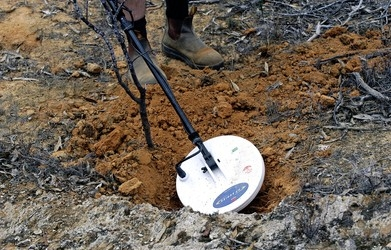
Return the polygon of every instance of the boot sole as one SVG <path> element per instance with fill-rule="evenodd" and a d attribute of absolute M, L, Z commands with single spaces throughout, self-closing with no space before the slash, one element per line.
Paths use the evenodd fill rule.
<path fill-rule="evenodd" d="M 189 58 L 183 54 L 163 44 L 162 45 L 162 50 L 165 55 L 171 58 L 177 59 L 182 61 L 184 62 L 192 68 L 195 69 L 203 69 L 207 67 L 214 69 L 219 69 L 223 66 L 224 62 L 219 63 L 215 65 L 202 65 L 196 64 Z"/>

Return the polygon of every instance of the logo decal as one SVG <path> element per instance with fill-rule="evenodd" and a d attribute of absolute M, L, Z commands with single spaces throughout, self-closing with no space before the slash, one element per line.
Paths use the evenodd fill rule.
<path fill-rule="evenodd" d="M 247 166 L 243 168 L 243 172 L 247 174 L 252 172 L 252 166 L 251 165 L 247 165 Z"/>
<path fill-rule="evenodd" d="M 214 208 L 221 208 L 231 204 L 241 197 L 247 190 L 249 185 L 247 184 L 249 183 L 239 183 L 229 188 L 222 193 L 214 200 L 213 205 Z"/>

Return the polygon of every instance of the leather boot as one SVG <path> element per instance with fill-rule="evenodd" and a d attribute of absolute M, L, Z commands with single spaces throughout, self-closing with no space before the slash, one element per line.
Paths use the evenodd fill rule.
<path fill-rule="evenodd" d="M 140 84 L 143 86 L 146 84 L 155 84 L 158 82 L 157 81 L 147 65 L 141 55 L 134 49 L 133 45 L 129 45 L 128 51 L 129 53 L 130 58 L 133 62 L 133 66 L 137 77 Z M 156 57 L 151 49 L 150 45 L 147 39 L 142 37 L 138 35 L 139 40 L 145 50 L 149 55 L 149 56 L 154 64 L 159 70 L 166 79 L 166 76 L 163 71 L 159 68 L 156 58 Z M 133 82 L 132 76 L 131 78 L 132 82 Z"/>
<path fill-rule="evenodd" d="M 204 43 L 194 32 L 192 23 L 194 14 L 195 14 L 197 9 L 193 6 L 190 10 L 189 16 L 182 20 L 172 19 L 168 18 L 166 27 L 162 42 L 162 50 L 166 56 L 184 61 L 188 65 L 193 68 L 201 69 L 207 67 L 218 69 L 224 65 L 222 56 L 216 51 Z"/>

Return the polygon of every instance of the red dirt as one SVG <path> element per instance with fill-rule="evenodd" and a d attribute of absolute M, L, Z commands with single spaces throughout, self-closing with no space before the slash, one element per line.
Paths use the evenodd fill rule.
<path fill-rule="evenodd" d="M 194 70 L 178 61 L 164 58 L 160 53 L 158 58 L 178 101 L 195 128 L 204 140 L 221 135 L 236 135 L 248 139 L 259 149 L 265 159 L 266 175 L 261 191 L 245 212 L 269 212 L 285 197 L 295 193 L 303 182 L 296 177 L 298 172 L 310 164 L 314 158 L 327 157 L 331 152 L 318 150 L 313 144 L 324 139 L 318 134 L 316 129 L 334 105 L 339 89 L 339 77 L 341 73 L 359 71 L 361 67 L 358 55 L 370 53 L 382 48 L 381 33 L 373 31 L 363 36 L 347 32 L 344 28 L 337 27 L 330 30 L 312 42 L 294 45 L 288 43 L 260 45 L 258 51 L 241 58 L 240 53 L 234 70 Z M 97 195 L 118 192 L 128 196 L 136 203 L 149 203 L 160 208 L 172 210 L 182 207 L 174 189 L 176 175 L 174 167 L 193 147 L 186 134 L 179 119 L 159 85 L 147 85 L 148 116 L 155 148 L 151 149 L 146 146 L 137 105 L 128 97 L 112 76 L 108 83 L 99 82 L 98 76 L 103 73 L 113 76 L 113 71 L 96 61 L 103 68 L 90 78 L 82 76 L 77 70 L 87 70 L 88 60 L 74 51 L 81 48 L 71 38 L 77 36 L 68 27 L 72 25 L 83 31 L 80 36 L 85 42 L 98 44 L 103 41 L 96 39 L 94 33 L 62 12 L 43 20 L 38 1 L 30 1 L 36 4 L 18 8 L 5 16 L 0 24 L 0 49 L 5 50 L 17 50 L 43 66 L 50 66 L 50 74 L 57 75 L 63 73 L 66 68 L 74 72 L 63 87 L 50 89 L 49 96 L 41 94 L 41 87 L 29 84 L 28 101 L 21 103 L 21 112 L 32 113 L 33 121 L 24 125 L 25 129 L 43 127 L 48 123 L 57 124 L 70 119 L 77 122 L 63 149 L 53 152 L 53 156 L 63 160 L 65 165 L 74 164 L 68 160 L 79 157 L 79 161 L 90 161 L 95 164 L 96 171 L 103 175 L 113 175 L 120 183 L 113 188 L 101 187 Z M 6 81 L 0 88 L 2 97 L 23 92 L 28 84 L 22 81 L 19 87 L 15 81 Z M 150 33 L 160 31 L 163 8 L 148 12 Z M 318 60 L 349 53 L 356 53 L 343 62 L 334 62 L 317 65 Z M 161 35 L 151 38 L 153 47 L 158 48 Z M 0 5 L 4 10 L 11 7 L 10 1 L 5 1 Z M 223 54 L 228 65 L 232 59 L 229 54 Z M 197 26 L 205 22 L 196 18 Z M 235 89 L 233 83 L 240 89 Z"/>

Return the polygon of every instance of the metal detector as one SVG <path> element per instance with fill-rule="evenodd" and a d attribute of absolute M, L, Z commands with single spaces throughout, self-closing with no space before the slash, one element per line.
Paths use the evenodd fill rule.
<path fill-rule="evenodd" d="M 265 171 L 263 158 L 257 148 L 249 141 L 240 137 L 229 135 L 215 137 L 203 142 L 199 135 L 193 127 L 178 103 L 166 79 L 154 64 L 148 54 L 144 49 L 133 30 L 133 24 L 125 18 L 120 6 L 114 1 L 106 1 L 110 6 L 113 15 L 116 16 L 128 40 L 133 43 L 135 47 L 155 77 L 180 119 L 188 136 L 188 138 L 196 147 L 182 160 L 175 167 L 177 174 L 176 183 L 177 193 L 183 205 L 191 207 L 195 211 L 207 214 L 228 212 L 233 211 L 237 212 L 244 208 L 255 198 L 261 187 L 264 179 Z"/>

